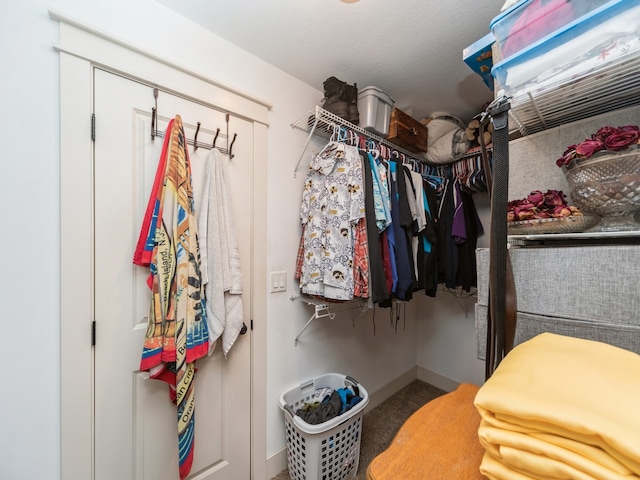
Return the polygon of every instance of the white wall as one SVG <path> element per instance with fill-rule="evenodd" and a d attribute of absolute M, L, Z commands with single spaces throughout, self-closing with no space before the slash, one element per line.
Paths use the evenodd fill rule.
<path fill-rule="evenodd" d="M 292 341 L 312 313 L 310 308 L 288 298 L 295 293 L 292 277 L 299 236 L 298 213 L 303 174 L 294 179 L 292 172 L 307 135 L 290 127 L 290 123 L 300 118 L 322 98 L 321 92 L 296 80 L 150 0 L 26 0 L 3 4 L 0 31 L 2 141 L 3 145 L 0 208 L 4 232 L 0 239 L 0 246 L 4 254 L 0 284 L 3 334 L 0 409 L 5 412 L 0 447 L 0 479 L 60 479 L 60 351 L 59 160 L 59 76 L 58 56 L 51 46 L 57 43 L 57 24 L 47 16 L 50 7 L 143 49 L 156 53 L 195 71 L 273 104 L 268 135 L 268 232 L 257 232 L 267 242 L 268 270 L 287 270 L 289 282 L 287 293 L 269 294 L 267 318 L 267 454 L 275 454 L 285 445 L 282 418 L 276 401 L 282 392 L 319 373 L 336 371 L 354 376 L 373 393 L 415 366 L 417 333 L 412 304 L 407 307 L 406 320 L 396 332 L 389 327 L 385 311 L 376 311 L 376 336 L 373 332 L 371 312 L 352 326 L 349 313 L 315 321 L 301 337 L 298 347 Z"/>
<path fill-rule="evenodd" d="M 416 363 L 420 368 L 437 375 L 435 378 L 425 377 L 424 379 L 437 385 L 438 375 L 457 383 L 470 383 L 481 385 L 484 381 L 484 362 L 477 359 L 477 344 L 475 328 L 475 309 L 476 297 L 463 292 L 458 288 L 456 292 L 462 299 L 447 291 L 439 290 L 435 298 L 418 296 L 416 300 L 416 317 L 418 336 L 417 358 Z M 485 233 L 478 238 L 478 248 L 488 247 L 490 236 L 490 200 L 487 193 L 474 194 L 474 202 Z M 440 388 L 450 389 L 445 381 Z"/>
<path fill-rule="evenodd" d="M 510 142 L 510 168 L 509 199 L 518 199 L 526 197 L 531 191 L 537 189 L 543 191 L 550 189 L 556 189 L 561 190 L 567 194 L 567 202 L 572 203 L 569 193 L 569 186 L 562 170 L 556 166 L 555 162 L 563 153 L 567 146 L 581 142 L 584 138 L 588 138 L 601 127 L 606 125 L 615 126 L 627 125 L 631 124 L 636 125 L 640 122 L 640 107 L 636 106 L 602 114 L 517 139 Z"/>

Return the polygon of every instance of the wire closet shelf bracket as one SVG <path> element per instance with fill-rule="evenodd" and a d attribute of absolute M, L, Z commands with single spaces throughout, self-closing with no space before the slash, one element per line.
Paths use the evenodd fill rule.
<path fill-rule="evenodd" d="M 311 297 L 301 295 L 299 296 L 291 296 L 289 300 L 294 301 L 298 300 L 314 307 L 314 312 L 304 326 L 297 335 L 294 340 L 294 346 L 298 346 L 298 341 L 302 334 L 314 320 L 327 317 L 331 319 L 335 318 L 336 314 L 346 312 L 352 310 L 359 309 L 360 313 L 351 321 L 354 327 L 359 319 L 370 309 L 366 303 L 362 301 L 356 300 L 335 303 L 335 304 Z M 337 311 L 333 310 L 334 305 L 338 307 Z"/>

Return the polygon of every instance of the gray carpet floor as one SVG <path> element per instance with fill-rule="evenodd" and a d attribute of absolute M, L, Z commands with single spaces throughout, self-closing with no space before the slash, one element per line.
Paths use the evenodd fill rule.
<path fill-rule="evenodd" d="M 366 480 L 366 469 L 371 461 L 388 447 L 399 429 L 408 417 L 430 400 L 442 395 L 446 392 L 434 386 L 419 380 L 415 380 L 381 404 L 366 413 L 363 418 L 359 463 L 356 480 Z M 290 480 L 289 472 L 284 471 L 270 480 Z"/>

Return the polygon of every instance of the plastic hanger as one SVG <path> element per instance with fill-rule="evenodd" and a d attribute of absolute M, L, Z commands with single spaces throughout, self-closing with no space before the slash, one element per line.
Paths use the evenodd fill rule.
<path fill-rule="evenodd" d="M 377 145 L 373 140 L 369 139 L 367 142 L 367 150 L 369 154 L 370 152 L 375 161 L 376 160 L 381 156 L 380 150 Z"/>

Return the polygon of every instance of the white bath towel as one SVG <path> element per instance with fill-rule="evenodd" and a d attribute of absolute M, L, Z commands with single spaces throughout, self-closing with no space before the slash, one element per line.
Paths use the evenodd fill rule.
<path fill-rule="evenodd" d="M 242 294 L 243 290 L 239 251 L 234 222 L 232 204 L 227 183 L 227 171 L 230 160 L 228 156 L 213 148 L 206 161 L 201 193 L 195 198 L 201 249 L 202 276 L 205 287 L 207 318 L 209 329 L 209 355 L 213 353 L 218 339 L 222 340 L 223 351 L 226 356 L 237 339 L 243 324 Z"/>

